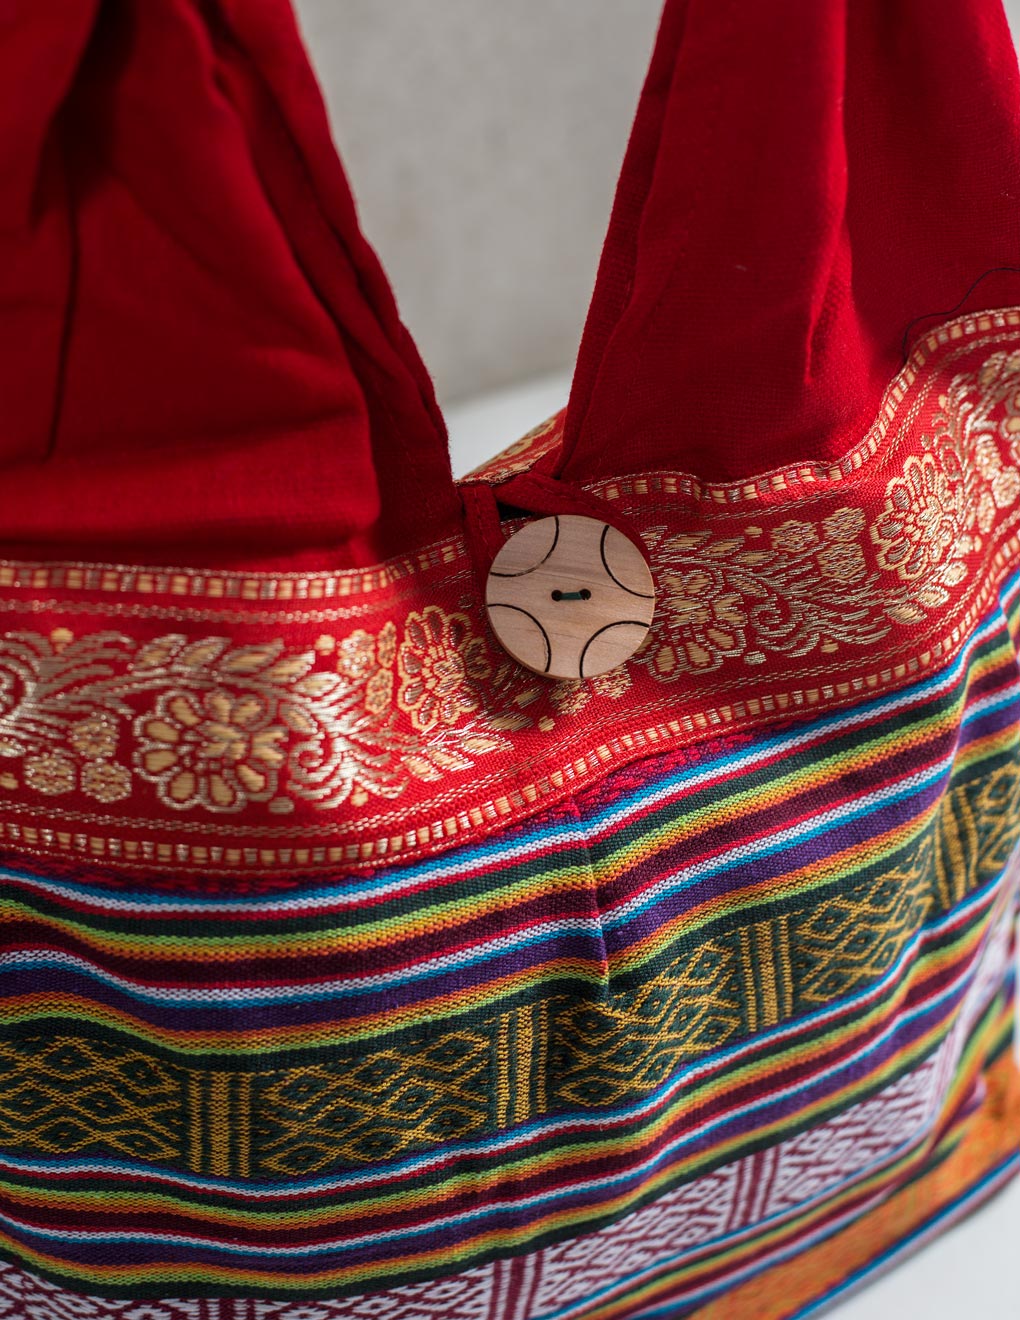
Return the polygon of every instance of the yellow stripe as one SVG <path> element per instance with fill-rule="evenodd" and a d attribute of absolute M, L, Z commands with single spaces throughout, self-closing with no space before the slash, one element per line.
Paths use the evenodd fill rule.
<path fill-rule="evenodd" d="M 230 1073 L 217 1072 L 212 1074 L 207 1119 L 209 1136 L 210 1170 L 215 1176 L 230 1177 L 230 1146 L 231 1118 L 229 1098 Z"/>
<path fill-rule="evenodd" d="M 500 1018 L 497 1039 L 496 1053 L 497 1067 L 496 1093 L 497 1097 L 496 1112 L 496 1124 L 501 1128 L 508 1126 L 511 1102 L 510 1097 L 509 1070 L 511 1063 L 511 1056 L 509 1036 L 509 1014 L 504 1013 Z"/>
<path fill-rule="evenodd" d="M 780 965 L 781 981 L 783 992 L 783 1013 L 784 1017 L 792 1016 L 794 1009 L 794 996 L 792 964 L 789 931 L 789 914 L 784 914 L 779 920 L 780 950 Z"/>
<path fill-rule="evenodd" d="M 755 961 L 751 948 L 750 934 L 747 928 L 740 930 L 741 958 L 746 990 L 745 997 L 748 1031 L 752 1033 L 757 1030 L 758 1021 L 756 989 L 754 973 Z"/>
<path fill-rule="evenodd" d="M 516 1054 L 517 1064 L 517 1075 L 514 1102 L 514 1122 L 526 1122 L 531 1116 L 531 1074 L 534 1047 L 533 1010 L 532 1006 L 523 1006 L 518 1013 L 518 1038 Z"/>
<path fill-rule="evenodd" d="M 757 941 L 759 952 L 759 961 L 763 1026 L 770 1027 L 777 1025 L 780 1018 L 776 984 L 772 927 L 771 921 L 763 921 L 756 924 Z"/>
<path fill-rule="evenodd" d="M 203 1117 L 202 1076 L 199 1072 L 190 1072 L 188 1078 L 190 1149 L 191 1171 L 197 1173 L 204 1173 L 202 1153 Z"/>
<path fill-rule="evenodd" d="M 252 1098 L 252 1079 L 250 1073 L 241 1073 L 236 1078 L 237 1099 L 233 1124 L 236 1136 L 236 1147 L 237 1153 L 235 1175 L 240 1178 L 250 1177 L 250 1142 L 251 1138 L 250 1125 Z"/>

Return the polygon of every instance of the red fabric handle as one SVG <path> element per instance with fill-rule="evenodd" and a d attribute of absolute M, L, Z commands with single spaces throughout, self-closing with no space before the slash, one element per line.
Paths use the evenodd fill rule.
<path fill-rule="evenodd" d="M 134 558 L 186 553 L 189 560 L 302 555 L 356 565 L 422 543 L 457 514 L 442 422 L 426 372 L 400 320 L 386 278 L 358 226 L 353 199 L 330 139 L 325 111 L 286 0 L 105 0 L 40 0 L 18 5 L 0 41 L 0 75 L 13 108 L 0 125 L 0 400 L 0 527 L 4 548 L 79 555 L 130 553 Z"/>
<path fill-rule="evenodd" d="M 569 481 L 658 468 L 681 468 L 708 479 L 729 480 L 801 460 L 822 460 L 844 453 L 870 422 L 889 379 L 902 364 L 903 334 L 916 318 L 953 309 L 987 270 L 1020 266 L 1018 83 L 1015 52 L 1000 0 L 779 0 L 749 5 L 740 0 L 668 0 L 622 173 L 566 417 L 564 452 L 554 470 Z M 1020 302 L 1020 274 L 1003 271 L 980 281 L 960 311 Z"/>
<path fill-rule="evenodd" d="M 461 512 L 433 391 L 357 215 L 287 0 L 40 0 L 15 6 L 0 44 L 0 70 L 13 110 L 0 124 L 0 552 L 162 560 L 358 565 L 419 546 L 452 529 Z M 1020 277 L 1003 268 L 1020 266 L 1018 82 L 1015 54 L 999 0 L 791 0 L 749 6 L 738 0 L 668 0 L 623 170 L 567 411 L 563 451 L 537 468 L 573 487 L 609 474 L 678 467 L 717 481 L 844 452 L 870 422 L 912 324 L 943 309 L 992 307 L 1020 300 Z"/>
<path fill-rule="evenodd" d="M 464 512 L 465 534 L 475 571 L 476 584 L 481 598 L 485 599 L 488 571 L 507 536 L 501 522 L 499 505 L 543 517 L 558 514 L 577 514 L 608 523 L 624 533 L 645 556 L 647 548 L 641 534 L 628 518 L 599 497 L 581 488 L 532 470 L 523 472 L 496 484 L 480 481 L 462 483 L 459 489 Z"/>

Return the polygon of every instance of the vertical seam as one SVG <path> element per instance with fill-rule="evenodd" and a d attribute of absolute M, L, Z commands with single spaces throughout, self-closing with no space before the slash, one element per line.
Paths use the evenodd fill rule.
<path fill-rule="evenodd" d="M 45 448 L 42 457 L 44 462 L 51 460 L 56 452 L 59 431 L 63 417 L 73 324 L 77 303 L 80 263 L 80 249 L 76 200 L 72 182 L 65 135 L 60 130 L 58 151 L 64 186 L 68 229 L 68 278 L 63 320 L 60 332 L 53 392 L 53 403 Z"/>

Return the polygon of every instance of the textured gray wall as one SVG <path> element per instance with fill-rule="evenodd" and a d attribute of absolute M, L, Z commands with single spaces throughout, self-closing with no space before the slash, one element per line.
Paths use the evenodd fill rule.
<path fill-rule="evenodd" d="M 619 171 L 662 0 L 299 0 L 297 7 L 308 47 L 324 88 L 337 143 L 349 173 L 367 235 L 386 265 L 401 307 L 445 401 L 573 363 Z"/>
<path fill-rule="evenodd" d="M 346 163 L 369 239 L 380 253 L 397 291 L 401 310 L 426 359 L 444 403 L 531 375 L 571 367 L 589 300 L 618 172 L 661 9 L 661 0 L 296 0 L 299 17 L 330 108 L 335 137 Z M 1006 0 L 1015 31 L 1020 31 L 1020 0 Z"/>

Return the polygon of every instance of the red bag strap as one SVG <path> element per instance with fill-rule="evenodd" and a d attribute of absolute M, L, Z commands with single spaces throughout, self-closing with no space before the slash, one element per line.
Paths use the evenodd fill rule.
<path fill-rule="evenodd" d="M 1016 56 L 1000 0 L 778 0 L 754 6 L 738 0 L 668 0 L 623 168 L 565 419 L 565 449 L 547 471 L 574 481 L 611 473 L 673 468 L 724 481 L 804 459 L 825 459 L 845 452 L 873 418 L 883 391 L 899 367 L 905 334 L 920 318 L 1020 302 L 1020 139 Z"/>
<path fill-rule="evenodd" d="M 5 400 L 0 440 L 0 521 L 5 546 L 94 558 L 101 553 L 198 559 L 300 557 L 357 565 L 424 542 L 457 515 L 444 429 L 427 373 L 400 319 L 386 277 L 360 230 L 351 193 L 329 135 L 326 113 L 286 0 L 43 0 L 19 7 L 0 47 L 0 71 L 11 107 L 0 129 L 0 397 Z"/>

